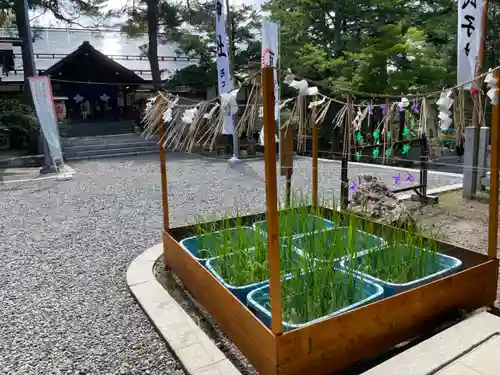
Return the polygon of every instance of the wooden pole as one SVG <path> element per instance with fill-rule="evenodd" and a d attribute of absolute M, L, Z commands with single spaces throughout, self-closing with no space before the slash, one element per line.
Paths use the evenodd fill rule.
<path fill-rule="evenodd" d="M 498 227 L 499 205 L 499 178 L 500 156 L 500 104 L 493 105 L 491 129 L 491 164 L 490 187 L 489 214 L 488 239 L 488 257 L 491 259 L 497 259 Z M 498 86 L 500 80 L 500 70 L 495 70 L 494 75 Z M 497 91 L 496 95 L 498 101 L 499 92 Z"/>
<path fill-rule="evenodd" d="M 350 144 L 351 140 L 350 135 L 352 120 L 352 96 L 349 91 L 347 99 L 347 110 L 346 119 L 344 124 L 343 139 L 343 147 L 341 167 L 341 209 L 346 210 L 348 206 L 349 200 L 349 189 L 348 168 L 348 164 L 350 157 Z"/>
<path fill-rule="evenodd" d="M 282 334 L 282 315 L 280 261 L 278 229 L 277 188 L 276 155 L 275 133 L 274 84 L 274 68 L 262 68 L 262 81 L 264 116 L 264 149 L 265 171 L 266 197 L 266 215 L 268 239 L 269 288 L 270 292 L 271 315 L 272 313 L 271 324 L 272 332 L 276 335 Z"/>
<path fill-rule="evenodd" d="M 163 228 L 164 232 L 169 232 L 169 219 L 168 198 L 167 175 L 166 166 L 166 162 L 164 142 L 165 136 L 165 128 L 164 121 L 162 120 L 159 127 L 160 143 L 160 157 L 161 179 L 162 197 L 163 219 Z M 164 254 L 165 252 L 165 242 L 164 244 Z"/>
<path fill-rule="evenodd" d="M 479 102 L 475 104 L 473 103 L 473 111 L 472 124 L 475 129 L 473 141 L 473 152 L 472 171 L 471 192 L 472 196 L 475 196 L 477 189 L 477 181 L 479 158 L 480 134 L 481 123 L 482 121 L 479 112 L 480 108 L 475 109 L 475 105 L 480 106 Z M 487 15 L 489 4 L 489 0 L 484 0 L 482 12 L 481 37 L 477 60 L 475 75 L 477 77 L 481 75 L 482 68 L 485 54 L 485 43 L 487 35 Z M 478 96 L 482 94 L 480 88 L 481 84 L 481 80 L 477 80 L 475 85 L 480 91 L 476 94 L 472 94 Z M 474 101 L 474 97 L 472 95 L 473 102 Z"/>
<path fill-rule="evenodd" d="M 312 201 L 313 207 L 318 207 L 318 129 L 316 123 L 316 107 L 313 108 L 313 113 L 311 117 L 312 125 L 312 190 L 313 188 L 312 195 Z"/>

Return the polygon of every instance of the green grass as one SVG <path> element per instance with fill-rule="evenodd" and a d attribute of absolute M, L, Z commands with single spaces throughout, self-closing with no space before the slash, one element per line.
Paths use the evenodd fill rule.
<path fill-rule="evenodd" d="M 302 197 L 292 200 L 292 209 L 279 211 L 278 223 L 279 235 L 285 242 L 286 246 L 280 246 L 280 264 L 282 275 L 290 273 L 295 277 L 288 280 L 282 280 L 283 321 L 299 324 L 323 317 L 363 299 L 363 282 L 355 282 L 353 271 L 361 271 L 388 282 L 403 283 L 415 280 L 436 272 L 439 267 L 437 256 L 437 242 L 424 240 L 417 228 L 408 228 L 404 231 L 392 228 L 377 233 L 372 222 L 365 222 L 353 215 L 342 217 L 334 212 L 332 219 L 334 230 L 326 230 L 326 223 L 319 221 L 313 227 L 308 219 L 309 215 L 323 216 L 321 210 L 308 207 L 308 202 Z M 235 228 L 234 232 L 222 232 L 215 243 L 201 243 L 200 248 L 206 248 L 205 256 L 221 256 L 212 265 L 217 273 L 229 284 L 235 286 L 244 286 L 269 279 L 268 240 L 257 231 L 251 236 L 243 228 L 244 224 L 242 219 L 237 215 L 236 219 L 225 218 L 220 225 L 199 222 L 195 226 L 195 231 L 198 235 L 231 228 Z M 351 268 L 345 274 L 336 270 L 337 260 L 344 256 L 349 256 Z M 387 241 L 385 247 L 372 242 L 374 238 L 367 238 L 361 231 L 381 237 Z M 291 246 L 292 243 L 301 249 L 306 256 L 297 258 Z M 368 252 L 369 257 L 364 257 L 359 265 L 356 261 L 360 252 L 372 247 Z M 300 233 L 306 233 L 304 237 L 297 239 L 292 237 Z M 427 251 L 409 251 L 416 248 Z M 269 300 L 263 304 L 269 309 Z M 322 262 L 314 262 L 315 257 Z"/>
<path fill-rule="evenodd" d="M 235 286 L 243 286 L 263 281 L 269 278 L 268 244 L 266 239 L 255 243 L 255 248 L 251 250 L 236 252 L 213 261 L 212 265 L 214 269 L 226 283 Z M 299 267 L 299 260 L 297 254 L 293 251 L 291 246 L 280 246 L 280 266 L 282 274 L 287 273 L 295 267 Z"/>
<path fill-rule="evenodd" d="M 206 258 L 222 256 L 232 253 L 237 253 L 247 251 L 265 238 L 258 231 L 250 230 L 244 224 L 241 218 L 231 219 L 227 217 L 223 218 L 221 224 L 216 224 L 214 220 L 209 221 L 203 217 L 198 217 L 195 222 L 193 236 L 200 236 L 197 238 L 198 258 Z"/>
<path fill-rule="evenodd" d="M 358 269 L 363 272 L 384 281 L 400 284 L 411 282 L 438 272 L 440 268 L 438 252 L 439 248 L 438 244 L 434 237 L 427 239 L 420 235 L 420 231 L 416 228 L 408 228 L 404 231 L 396 230 L 389 232 L 386 239 L 387 245 L 378 247 L 369 250 L 366 255 L 362 256 Z M 352 260 L 353 265 L 357 262 L 354 258 Z"/>
<path fill-rule="evenodd" d="M 362 281 L 357 286 L 356 281 L 351 272 L 342 273 L 332 267 L 321 266 L 311 271 L 306 272 L 302 275 L 298 272 L 294 272 L 294 278 L 282 282 L 282 297 L 283 321 L 295 324 L 302 324 L 323 317 L 357 302 L 363 298 L 363 294 Z"/>

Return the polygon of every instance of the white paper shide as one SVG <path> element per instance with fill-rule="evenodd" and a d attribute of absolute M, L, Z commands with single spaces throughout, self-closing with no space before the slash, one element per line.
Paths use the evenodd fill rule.
<path fill-rule="evenodd" d="M 219 95 L 227 94 L 234 89 L 230 70 L 230 64 L 228 52 L 228 38 L 224 13 L 224 6 L 222 0 L 215 0 L 216 15 L 216 62 L 218 77 L 218 83 Z M 229 111 L 225 119 L 223 126 L 223 134 L 233 134 L 233 120 L 231 111 Z"/>
<path fill-rule="evenodd" d="M 484 4 L 484 0 L 458 0 L 458 28 L 457 32 L 458 36 L 457 57 L 458 64 L 457 73 L 458 84 L 460 85 L 473 80 L 475 76 L 476 64 L 479 52 L 481 42 L 482 16 L 482 12 Z M 470 89 L 472 85 L 468 84 L 463 87 L 466 89 Z"/>
<path fill-rule="evenodd" d="M 58 126 L 52 91 L 51 85 L 49 77 L 43 76 L 38 77 L 32 77 L 28 78 L 36 113 L 44 136 L 48 144 L 52 159 L 62 161 L 62 153 Z"/>

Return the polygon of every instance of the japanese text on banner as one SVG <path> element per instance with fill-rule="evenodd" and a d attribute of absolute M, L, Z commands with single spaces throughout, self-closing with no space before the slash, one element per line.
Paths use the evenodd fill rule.
<path fill-rule="evenodd" d="M 224 6 L 222 0 L 215 0 L 216 18 L 216 63 L 218 75 L 218 84 L 219 94 L 223 94 L 232 91 L 233 87 L 232 79 L 230 69 L 230 63 L 228 53 L 228 38 L 224 13 Z M 233 121 L 232 114 L 229 112 L 225 119 L 223 126 L 223 134 L 233 134 Z"/>
<path fill-rule="evenodd" d="M 484 0 L 459 0 L 458 5 L 458 28 L 457 32 L 458 36 L 457 57 L 458 64 L 457 75 L 458 85 L 474 80 L 475 75 L 476 65 L 480 47 L 482 34 L 482 12 L 484 4 Z M 466 90 L 471 88 L 471 84 L 465 86 Z"/>

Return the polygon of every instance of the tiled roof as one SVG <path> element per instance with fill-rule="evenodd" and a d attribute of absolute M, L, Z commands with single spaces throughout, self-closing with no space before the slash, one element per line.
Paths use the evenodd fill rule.
<path fill-rule="evenodd" d="M 45 70 L 78 48 L 84 41 L 88 41 L 94 48 L 131 70 L 146 80 L 151 80 L 150 66 L 147 57 L 142 54 L 140 46 L 147 44 L 147 34 L 136 38 L 130 38 L 124 33 L 118 31 L 108 30 L 49 29 L 33 29 L 35 40 L 33 45 L 36 61 L 36 70 Z M 172 72 L 197 62 L 189 61 L 184 57 L 177 57 L 175 51 L 176 47 L 174 43 L 159 41 L 158 52 L 160 69 Z M 21 47 L 14 47 L 16 72 L 11 72 L 8 77 L 3 77 L 2 81 L 23 81 Z M 11 36 L 16 36 L 17 32 L 12 29 L 0 29 L 0 37 Z M 162 77 L 167 79 L 168 73 L 164 73 Z"/>

